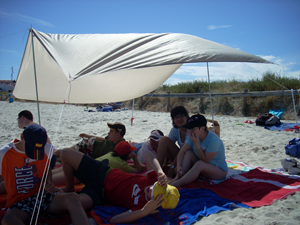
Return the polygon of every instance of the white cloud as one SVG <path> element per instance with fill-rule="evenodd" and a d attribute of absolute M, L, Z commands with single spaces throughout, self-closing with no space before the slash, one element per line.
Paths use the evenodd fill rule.
<path fill-rule="evenodd" d="M 267 72 L 272 72 L 276 74 L 276 75 L 292 77 L 299 79 L 300 77 L 300 70 L 293 70 L 287 66 L 293 64 L 293 62 L 289 62 L 285 64 L 281 64 L 284 60 L 279 57 L 273 56 L 260 56 L 263 58 L 277 64 L 259 63 L 252 63 L 230 62 L 222 62 L 208 63 L 209 69 L 210 81 L 223 80 L 228 80 L 247 81 L 258 78 L 259 79 Z M 190 64 L 185 64 L 178 69 L 164 84 L 174 84 L 182 82 L 198 80 L 203 80 L 207 81 L 208 77 L 207 72 L 207 68 L 206 63 L 194 63 Z M 187 77 L 192 77 L 191 79 L 187 79 Z"/>
<path fill-rule="evenodd" d="M 224 25 L 220 26 L 210 25 L 206 27 L 208 28 L 206 29 L 211 30 L 223 28 L 228 28 L 233 26 L 231 25 Z"/>
<path fill-rule="evenodd" d="M 55 27 L 52 24 L 46 21 L 38 19 L 24 15 L 17 13 L 9 13 L 2 11 L 0 11 L 0 17 L 6 18 L 15 19 L 25 22 L 27 22 L 31 24 L 37 26 L 35 25 L 40 25 L 48 27 Z"/>

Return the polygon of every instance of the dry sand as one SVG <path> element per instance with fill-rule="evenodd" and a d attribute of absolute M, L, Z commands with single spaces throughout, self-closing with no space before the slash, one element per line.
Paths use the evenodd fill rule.
<path fill-rule="evenodd" d="M 40 104 L 41 120 L 41 124 L 45 127 L 52 142 L 56 148 L 69 147 L 81 139 L 77 136 L 81 133 L 86 133 L 101 136 L 106 136 L 108 132 L 107 122 L 121 122 L 126 126 L 127 131 L 125 136 L 126 140 L 132 140 L 138 142 L 146 141 L 152 129 L 161 129 L 167 136 L 172 126 L 169 113 L 140 111 L 134 111 L 133 116 L 133 125 L 131 126 L 132 110 L 116 112 L 90 112 L 84 111 L 85 107 L 69 105 Z M 261 166 L 267 169 L 277 168 L 281 167 L 280 161 L 285 158 L 288 158 L 284 151 L 284 147 L 290 139 L 300 136 L 299 133 L 283 131 L 270 131 L 258 126 L 251 124 L 238 125 L 247 120 L 255 121 L 255 118 L 245 117 L 241 117 L 221 116 L 215 115 L 214 119 L 219 122 L 221 130 L 221 138 L 226 146 L 226 159 L 236 162 L 243 162 L 255 166 Z M 215 214 L 203 218 L 199 218 L 199 224 L 300 224 L 300 191 L 292 195 L 288 196 L 286 199 L 277 201 L 273 205 L 252 209 L 241 208 Z M 37 104 L 17 102 L 11 103 L 0 101 L 0 147 L 14 139 L 19 137 L 22 130 L 18 128 L 17 120 L 17 116 L 19 112 L 25 109 L 29 110 L 33 113 L 35 122 L 38 122 Z M 281 121 L 285 123 L 295 123 L 295 121 Z M 211 115 L 206 115 L 207 119 L 211 119 Z"/>

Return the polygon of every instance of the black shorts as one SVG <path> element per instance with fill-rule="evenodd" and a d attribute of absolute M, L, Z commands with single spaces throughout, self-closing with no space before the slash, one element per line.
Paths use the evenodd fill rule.
<path fill-rule="evenodd" d="M 46 215 L 44 212 L 50 204 L 53 198 L 58 192 L 56 192 L 52 194 L 45 191 L 44 190 L 42 197 L 42 199 L 40 195 L 36 194 L 33 195 L 27 199 L 23 200 L 19 202 L 15 203 L 9 207 L 9 209 L 13 209 L 16 208 L 23 211 L 27 212 L 30 215 L 32 215 L 35 207 L 35 214 L 34 219 L 39 210 L 38 209 L 40 204 L 40 216 L 45 217 L 46 217 L 47 213 Z M 40 202 L 40 198 L 41 200 L 41 205 Z M 38 200 L 37 198 L 38 196 Z"/>
<path fill-rule="evenodd" d="M 107 203 L 107 201 L 104 194 L 104 185 L 103 187 L 104 180 L 108 170 L 110 169 L 108 166 L 108 161 L 107 159 L 100 162 L 86 155 L 83 155 L 83 157 L 81 161 L 77 171 L 74 172 L 74 176 L 82 183 L 86 185 L 85 186 L 80 192 L 81 193 L 87 194 L 93 201 L 94 206 L 98 205 L 102 205 Z"/>

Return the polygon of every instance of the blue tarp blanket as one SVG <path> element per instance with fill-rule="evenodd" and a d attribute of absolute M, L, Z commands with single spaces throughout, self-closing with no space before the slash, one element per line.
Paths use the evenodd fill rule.
<path fill-rule="evenodd" d="M 135 222 L 135 224 L 191 224 L 199 220 L 199 217 L 207 216 L 218 212 L 223 210 L 225 211 L 233 209 L 239 207 L 252 208 L 248 206 L 238 202 L 223 198 L 219 196 L 211 191 L 207 189 L 197 188 L 192 189 L 180 189 L 180 200 L 176 208 L 171 210 L 159 208 L 160 212 L 140 219 Z M 110 206 L 96 206 L 92 211 L 92 215 L 98 224 L 109 224 L 110 219 L 114 216 L 121 213 L 126 211 L 126 209 L 122 207 Z"/>
<path fill-rule="evenodd" d="M 297 126 L 297 124 L 295 123 L 281 123 L 280 125 L 270 126 L 266 126 L 263 128 L 271 130 L 277 130 L 281 131 L 286 130 L 296 130 L 295 126 Z M 299 124 L 298 125 L 299 127 Z"/>

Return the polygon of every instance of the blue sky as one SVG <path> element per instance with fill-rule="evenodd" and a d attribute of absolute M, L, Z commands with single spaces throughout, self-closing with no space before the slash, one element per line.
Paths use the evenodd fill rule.
<path fill-rule="evenodd" d="M 169 32 L 190 34 L 226 45 L 261 57 L 275 63 L 277 65 L 245 63 L 209 63 L 210 80 L 228 80 L 235 79 L 241 81 L 258 78 L 265 72 L 274 72 L 279 75 L 300 78 L 300 0 L 294 0 L 179 0 L 121 0 L 87 0 L 83 1 L 71 0 L 0 0 L 0 80 L 10 80 L 13 66 L 13 78 L 16 80 L 26 43 L 28 33 L 27 29 L 32 28 L 47 33 L 63 33 L 67 34 L 92 33 L 160 33 Z M 203 80 L 207 79 L 206 63 L 183 64 L 165 83 L 171 84 L 198 79 Z"/>

